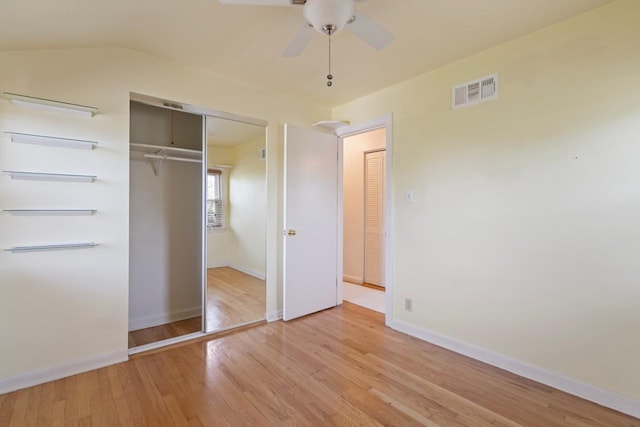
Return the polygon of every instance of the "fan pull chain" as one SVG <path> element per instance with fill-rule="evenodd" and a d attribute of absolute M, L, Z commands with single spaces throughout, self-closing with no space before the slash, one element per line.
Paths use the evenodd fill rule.
<path fill-rule="evenodd" d="M 329 72 L 327 76 L 327 86 L 330 87 L 332 86 L 333 82 L 332 83 L 333 76 L 331 73 L 331 34 L 329 34 L 328 39 L 329 39 L 328 46 L 328 66 Z"/>

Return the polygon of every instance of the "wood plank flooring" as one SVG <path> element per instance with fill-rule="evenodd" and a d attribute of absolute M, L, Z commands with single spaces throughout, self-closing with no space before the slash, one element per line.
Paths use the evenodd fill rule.
<path fill-rule="evenodd" d="M 243 323 L 264 319 L 266 311 L 266 292 L 265 281 L 246 274 L 229 267 L 209 268 L 207 274 L 207 331 L 211 332 Z"/>
<path fill-rule="evenodd" d="M 266 294 L 265 281 L 261 280 L 229 267 L 207 269 L 207 332 L 211 332 L 253 321 L 264 319 L 266 310 Z M 129 332 L 129 348 L 169 339 L 188 334 L 202 331 L 201 316 Z"/>
<path fill-rule="evenodd" d="M 385 327 L 383 315 L 345 302 L 339 307 L 289 322 L 274 322 L 227 334 L 217 339 L 192 343 L 101 369 L 0 396 L 0 426 L 72 425 L 77 426 L 307 426 L 522 426 L 640 426 L 640 420 L 602 407 L 402 334 Z"/>
<path fill-rule="evenodd" d="M 198 316 L 191 318 L 182 320 L 163 325 L 147 328 L 129 332 L 128 339 L 128 348 L 131 348 L 180 336 L 202 331 L 202 317 Z"/>

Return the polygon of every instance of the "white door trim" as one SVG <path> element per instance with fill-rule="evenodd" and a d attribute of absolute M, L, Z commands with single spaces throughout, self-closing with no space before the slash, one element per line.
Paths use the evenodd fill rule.
<path fill-rule="evenodd" d="M 387 191 L 385 197 L 385 260 L 384 264 L 385 274 L 385 323 L 387 327 L 393 320 L 393 282 L 392 278 L 393 254 L 392 249 L 393 235 L 393 185 L 393 132 L 392 125 L 394 116 L 390 113 L 385 115 L 352 125 L 339 128 L 335 132 L 339 138 L 338 145 L 338 159 L 339 163 L 338 172 L 338 208 L 340 213 L 344 207 L 342 203 L 343 191 L 343 173 L 342 175 L 344 138 L 382 128 L 386 128 L 386 185 Z M 343 215 L 338 215 L 338 304 L 343 302 L 343 289 L 342 285 L 343 263 Z"/>

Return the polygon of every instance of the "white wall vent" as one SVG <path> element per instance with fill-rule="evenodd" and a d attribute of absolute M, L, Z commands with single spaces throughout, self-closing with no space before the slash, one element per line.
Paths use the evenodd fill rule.
<path fill-rule="evenodd" d="M 498 74 L 493 74 L 482 78 L 453 87 L 452 94 L 452 109 L 460 108 L 495 99 L 498 97 Z"/>

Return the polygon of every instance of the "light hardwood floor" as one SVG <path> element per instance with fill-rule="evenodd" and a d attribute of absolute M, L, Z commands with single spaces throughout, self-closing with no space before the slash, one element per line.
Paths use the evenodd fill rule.
<path fill-rule="evenodd" d="M 171 323 L 129 332 L 128 344 L 128 348 L 131 348 L 176 337 L 202 331 L 202 319 L 201 315 L 196 317 L 174 322 Z"/>
<path fill-rule="evenodd" d="M 129 426 L 318 426 L 329 425 L 352 426 L 545 426 L 640 426 L 640 420 L 616 412 L 385 328 L 383 315 L 345 302 L 340 307 L 288 322 L 274 322 L 227 334 L 217 339 L 186 344 L 176 348 L 138 357 L 131 361 L 0 396 L 0 426 L 55 426 L 60 425 Z"/>
<path fill-rule="evenodd" d="M 207 274 L 207 331 L 213 331 L 253 321 L 264 319 L 266 311 L 266 292 L 265 281 L 246 274 L 229 267 L 209 268 Z"/>
<path fill-rule="evenodd" d="M 210 332 L 253 321 L 264 319 L 266 310 L 266 294 L 265 281 L 256 278 L 229 267 L 209 268 L 207 274 L 207 331 Z M 129 348 L 135 347 L 188 334 L 202 331 L 201 316 L 157 326 L 129 332 Z"/>

